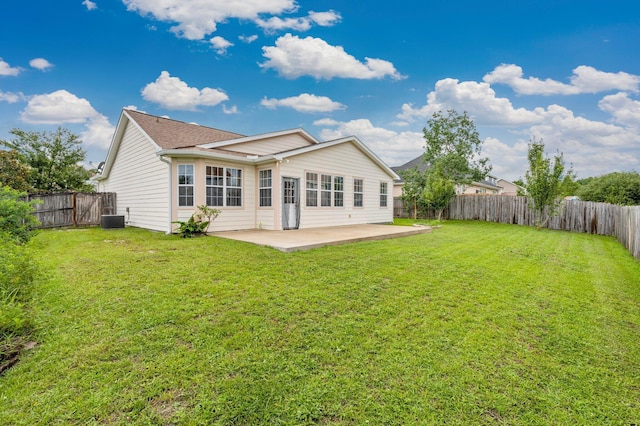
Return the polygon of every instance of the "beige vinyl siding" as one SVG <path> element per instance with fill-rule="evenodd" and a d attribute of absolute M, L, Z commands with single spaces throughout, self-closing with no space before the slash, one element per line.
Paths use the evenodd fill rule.
<path fill-rule="evenodd" d="M 281 179 L 279 172 L 278 163 L 275 162 L 267 165 L 261 165 L 256 171 L 256 207 L 257 205 L 255 227 L 260 229 L 271 230 L 278 230 L 282 228 L 281 223 L 277 221 L 278 216 L 281 209 L 281 199 L 280 192 L 282 191 L 281 186 Z M 271 207 L 259 207 L 259 191 L 257 179 L 259 170 L 266 170 L 268 169 L 272 170 L 272 203 Z"/>
<path fill-rule="evenodd" d="M 258 141 L 248 142 L 224 146 L 224 149 L 248 154 L 259 155 L 267 155 L 305 147 L 312 145 L 313 143 L 298 134 L 290 134 L 273 138 L 263 139 Z"/>
<path fill-rule="evenodd" d="M 181 159 L 173 161 L 173 175 L 172 190 L 174 195 L 172 199 L 177 213 L 174 220 L 183 221 L 188 220 L 190 216 L 198 211 L 197 206 L 206 204 L 206 166 L 242 169 L 242 206 L 238 207 L 217 206 L 213 208 L 220 209 L 221 213 L 209 227 L 209 231 L 225 231 L 232 230 L 253 229 L 257 228 L 256 219 L 257 198 L 256 194 L 257 182 L 255 167 L 251 165 L 204 159 Z M 178 164 L 193 164 L 195 173 L 194 187 L 195 201 L 193 207 L 178 207 L 175 195 L 177 191 L 177 170 Z"/>
<path fill-rule="evenodd" d="M 115 192 L 117 196 L 117 214 L 124 215 L 128 225 L 138 227 L 167 232 L 169 228 L 168 196 L 169 192 L 168 181 L 168 165 L 159 160 L 154 145 L 133 125 L 129 123 L 125 129 L 115 161 L 107 179 L 100 183 L 100 190 L 108 192 Z M 128 206 L 130 213 L 125 212 Z"/>
<path fill-rule="evenodd" d="M 326 226 L 392 222 L 393 218 L 393 210 L 391 200 L 386 208 L 380 208 L 380 182 L 387 182 L 388 188 L 392 187 L 393 179 L 382 169 L 353 144 L 348 142 L 289 158 L 281 164 L 281 176 L 300 177 L 301 228 L 310 228 Z M 305 196 L 305 180 L 306 172 L 318 173 L 319 180 L 321 174 L 344 177 L 344 207 L 307 207 Z M 354 178 L 362 179 L 364 184 L 363 199 L 363 207 L 353 207 L 353 182 Z"/>

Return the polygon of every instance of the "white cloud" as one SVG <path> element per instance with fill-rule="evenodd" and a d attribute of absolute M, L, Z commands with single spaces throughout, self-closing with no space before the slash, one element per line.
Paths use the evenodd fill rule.
<path fill-rule="evenodd" d="M 213 47 L 219 55 L 223 55 L 226 54 L 228 48 L 234 45 L 230 42 L 222 37 L 218 36 L 213 37 L 209 40 Z"/>
<path fill-rule="evenodd" d="M 81 133 L 80 135 L 84 143 L 105 149 L 109 147 L 115 130 L 115 126 L 111 125 L 107 117 L 99 113 L 98 115 L 90 119 L 86 124 L 87 130 Z"/>
<path fill-rule="evenodd" d="M 223 106 L 223 112 L 228 115 L 235 114 L 239 113 L 238 112 L 238 109 L 236 105 L 234 105 L 230 107 L 229 108 L 224 105 Z"/>
<path fill-rule="evenodd" d="M 517 77 L 520 69 L 504 66 L 495 69 L 490 78 L 485 77 L 485 82 L 467 81 L 463 82 L 453 79 L 444 79 L 437 82 L 434 90 L 427 95 L 425 104 L 421 106 L 404 104 L 398 118 L 410 123 L 425 122 L 434 112 L 451 109 L 461 112 L 468 111 L 485 140 L 483 150 L 491 160 L 496 175 L 512 180 L 524 175 L 527 168 L 527 142 L 532 137 L 543 139 L 547 153 L 563 152 L 566 164 L 572 164 L 579 177 L 593 176 L 618 170 L 636 170 L 640 164 L 640 101 L 633 99 L 629 93 L 636 90 L 634 76 L 625 73 L 609 74 L 603 80 L 604 74 L 590 67 L 577 67 L 570 85 L 557 86 L 562 83 L 527 80 L 520 90 L 540 93 L 567 90 L 567 86 L 573 91 L 584 93 L 610 89 L 614 87 L 625 87 L 627 91 L 606 96 L 599 101 L 598 107 L 612 116 L 611 122 L 605 122 L 578 115 L 566 107 L 556 104 L 533 106 L 529 108 L 515 108 L 509 99 L 498 97 L 487 81 L 507 81 L 510 72 Z"/>
<path fill-rule="evenodd" d="M 401 119 L 411 121 L 428 118 L 436 112 L 452 109 L 460 112 L 465 111 L 469 113 L 477 124 L 506 125 L 517 125 L 532 124 L 541 120 L 540 111 L 530 111 L 523 108 L 514 108 L 510 100 L 506 98 L 499 98 L 489 84 L 470 81 L 460 82 L 456 79 L 447 78 L 437 82 L 434 91 L 427 94 L 427 102 L 423 107 L 415 108 L 410 104 L 403 104 L 401 113 L 396 116 Z"/>
<path fill-rule="evenodd" d="M 29 63 L 30 66 L 39 70 L 44 71 L 48 70 L 48 69 L 53 67 L 53 64 L 52 64 L 47 60 L 43 58 L 33 58 Z"/>
<path fill-rule="evenodd" d="M 59 90 L 54 92 L 47 94 L 33 96 L 29 101 L 27 106 L 20 115 L 23 122 L 35 124 L 83 123 L 89 118 L 96 116 L 97 112 L 86 99 L 76 97 L 75 95 L 65 90 Z"/>
<path fill-rule="evenodd" d="M 167 71 L 162 71 L 160 75 L 155 82 L 149 83 L 141 92 L 144 99 L 148 101 L 156 103 L 168 109 L 179 110 L 188 110 L 192 111 L 196 110 L 198 106 L 213 106 L 230 99 L 223 91 L 206 87 L 202 89 L 191 87 L 177 77 L 171 77 Z"/>
<path fill-rule="evenodd" d="M 544 80 L 533 77 L 523 78 L 524 73 L 521 67 L 513 64 L 501 64 L 492 71 L 484 76 L 483 81 L 492 84 L 504 84 L 512 88 L 516 93 L 526 95 L 570 95 L 588 93 L 595 93 L 612 90 L 619 90 L 637 92 L 640 85 L 640 76 L 629 74 L 624 72 L 612 73 L 603 72 L 589 66 L 579 66 L 574 69 L 568 85 L 548 78 Z"/>
<path fill-rule="evenodd" d="M 314 125 L 319 126 L 334 127 L 332 128 L 325 128 L 320 131 L 320 137 L 324 140 L 331 140 L 354 135 L 363 142 L 384 161 L 391 166 L 399 166 L 416 157 L 424 152 L 424 141 L 422 132 L 398 132 L 374 126 L 368 119 L 359 119 L 346 122 L 341 122 L 329 119 L 322 119 L 314 122 Z"/>
<path fill-rule="evenodd" d="M 88 9 L 86 10 L 95 10 L 97 7 L 96 3 L 90 0 L 83 0 L 82 4 Z"/>
<path fill-rule="evenodd" d="M 165 0 L 161 1 L 153 0 L 122 0 L 128 9 L 136 12 L 143 16 L 151 16 L 157 20 L 176 24 L 171 29 L 176 35 L 192 40 L 199 40 L 216 31 L 218 24 L 232 18 L 256 21 L 260 15 L 277 15 L 297 10 L 296 0 Z"/>
<path fill-rule="evenodd" d="M 22 68 L 18 67 L 12 67 L 6 62 L 0 58 L 0 76 L 15 76 L 19 75 L 22 70 Z"/>
<path fill-rule="evenodd" d="M 278 107 L 286 107 L 291 108 L 299 112 L 308 113 L 329 112 L 342 109 L 346 109 L 346 106 L 338 102 L 332 101 L 329 97 L 323 96 L 317 96 L 312 94 L 304 93 L 297 96 L 280 99 L 271 98 L 271 99 L 264 98 L 261 102 L 262 105 L 270 109 L 274 109 Z"/>
<path fill-rule="evenodd" d="M 242 35 L 238 37 L 239 39 L 240 40 L 248 44 L 252 43 L 258 39 L 258 36 L 256 35 L 246 36 Z"/>
<path fill-rule="evenodd" d="M 0 91 L 0 101 L 3 101 L 9 103 L 15 103 L 23 99 L 24 99 L 24 95 L 22 93 L 4 92 Z"/>
<path fill-rule="evenodd" d="M 309 37 L 303 39 L 287 34 L 276 40 L 276 46 L 263 47 L 263 54 L 268 60 L 259 66 L 267 69 L 272 68 L 286 78 L 294 79 L 304 75 L 311 76 L 319 80 L 324 79 L 329 80 L 333 78 L 380 79 L 388 76 L 396 80 L 404 78 L 395 68 L 391 62 L 379 59 L 365 58 L 364 64 L 344 51 L 343 47 L 330 45 L 322 39 Z"/>
<path fill-rule="evenodd" d="M 59 90 L 51 93 L 33 96 L 29 101 L 27 106 L 20 115 L 23 122 L 34 124 L 54 124 L 59 125 L 67 123 L 85 124 L 86 130 L 81 134 L 83 141 L 89 145 L 95 145 L 101 148 L 105 148 L 109 146 L 114 129 L 105 116 L 96 111 L 86 99 L 80 98 L 65 90 Z"/>
<path fill-rule="evenodd" d="M 289 29 L 299 31 L 307 31 L 311 28 L 313 24 L 326 27 L 332 26 L 340 22 L 341 18 L 340 14 L 334 11 L 320 12 L 312 12 L 306 17 L 286 18 L 274 17 L 264 20 L 259 18 L 255 21 L 258 26 L 262 28 L 265 32 L 270 33 Z"/>
<path fill-rule="evenodd" d="M 629 98 L 628 94 L 620 92 L 616 94 L 605 96 L 598 104 L 599 108 L 604 111 L 611 113 L 615 122 L 633 129 L 637 132 L 640 132 L 640 101 L 633 100 Z"/>
<path fill-rule="evenodd" d="M 311 11 L 309 14 L 309 18 L 315 23 L 320 26 L 327 27 L 334 26 L 342 20 L 341 15 L 337 12 L 332 10 L 324 12 L 317 12 Z"/>

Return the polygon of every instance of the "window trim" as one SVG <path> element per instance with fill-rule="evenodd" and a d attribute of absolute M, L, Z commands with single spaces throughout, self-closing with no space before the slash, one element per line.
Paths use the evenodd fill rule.
<path fill-rule="evenodd" d="M 353 208 L 364 208 L 364 178 L 353 178 Z M 357 187 L 357 182 L 361 183 Z M 360 204 L 357 203 L 358 199 L 360 202 Z M 356 191 L 356 189 L 360 189 L 360 191 Z"/>
<path fill-rule="evenodd" d="M 273 207 L 273 173 L 272 169 L 263 169 L 258 171 L 258 207 Z M 263 191 L 268 191 L 268 199 L 265 195 L 263 198 Z M 265 173 L 268 172 L 268 177 L 263 177 L 263 173 Z M 267 201 L 268 200 L 268 204 L 263 204 L 263 201 Z M 268 178 L 268 185 L 267 187 L 266 182 Z"/>
<path fill-rule="evenodd" d="M 387 208 L 389 203 L 388 200 L 388 182 L 380 182 L 380 188 L 379 186 L 380 196 L 380 208 Z"/>
<path fill-rule="evenodd" d="M 211 163 L 209 164 L 205 164 L 205 188 L 218 188 L 222 188 L 222 205 L 210 205 L 208 197 L 205 189 L 205 204 L 210 207 L 241 208 L 243 208 L 244 202 L 244 168 L 224 166 L 219 164 Z M 208 176 L 215 176 L 207 174 L 209 168 L 213 168 L 222 169 L 222 177 L 218 176 L 217 178 L 222 180 L 222 186 L 218 185 L 208 185 L 207 180 Z M 230 190 L 234 190 L 239 191 L 237 198 L 239 201 L 239 205 L 229 205 L 229 201 L 232 196 Z M 229 181 L 235 179 L 239 182 L 239 186 L 231 186 Z M 237 176 L 229 176 L 229 170 L 235 170 L 239 172 Z"/>
<path fill-rule="evenodd" d="M 318 207 L 318 195 L 319 191 L 318 180 L 318 173 L 312 172 L 305 172 L 305 207 Z M 310 179 L 310 176 L 315 176 L 315 179 Z M 311 197 L 310 195 L 311 193 L 315 194 Z M 313 199 L 313 204 L 311 203 Z"/>
<path fill-rule="evenodd" d="M 192 163 L 178 163 L 177 166 L 177 204 L 179 208 L 194 207 L 195 203 L 195 165 Z M 181 195 L 181 188 L 191 188 L 191 194 Z M 185 183 L 181 183 L 181 177 L 190 176 L 190 182 Z M 186 171 L 182 173 L 182 169 L 189 167 L 191 170 L 190 174 L 187 174 Z M 190 197 L 190 204 L 182 204 L 182 200 L 184 197 L 187 201 Z"/>

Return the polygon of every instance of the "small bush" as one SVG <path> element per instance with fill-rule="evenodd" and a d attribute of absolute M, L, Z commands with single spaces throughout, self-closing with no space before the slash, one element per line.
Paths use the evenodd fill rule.
<path fill-rule="evenodd" d="M 206 234 L 211 223 L 222 212 L 218 209 L 215 209 L 205 205 L 198 206 L 199 212 L 193 215 L 186 221 L 178 221 L 172 222 L 179 224 L 178 231 L 183 238 L 192 237 L 196 235 Z"/>
<path fill-rule="evenodd" d="M 25 202 L 21 198 L 24 194 L 5 186 L 0 185 L 0 233 L 6 233 L 21 244 L 26 243 L 36 232 L 35 228 L 40 224 L 33 214 L 34 206 L 38 201 Z"/>

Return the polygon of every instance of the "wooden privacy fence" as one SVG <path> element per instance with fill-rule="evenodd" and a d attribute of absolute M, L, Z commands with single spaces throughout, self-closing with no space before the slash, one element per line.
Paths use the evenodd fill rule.
<path fill-rule="evenodd" d="M 35 210 L 34 214 L 41 224 L 40 228 L 48 228 L 74 226 L 79 226 L 100 225 L 102 215 L 116 213 L 116 193 L 57 193 L 55 194 L 30 194 L 25 197 L 26 201 L 37 200 L 41 200 L 41 202 L 35 205 Z"/>
<path fill-rule="evenodd" d="M 551 217 L 546 226 L 550 229 L 602 235 L 615 236 L 631 253 L 634 257 L 640 259 L 640 206 L 634 206 L 628 207 L 603 203 L 576 201 L 564 201 L 559 213 Z M 458 195 L 451 201 L 446 211 L 448 219 L 463 220 L 477 220 L 530 226 L 535 225 L 535 219 L 531 206 L 531 201 L 528 197 L 496 195 Z"/>

